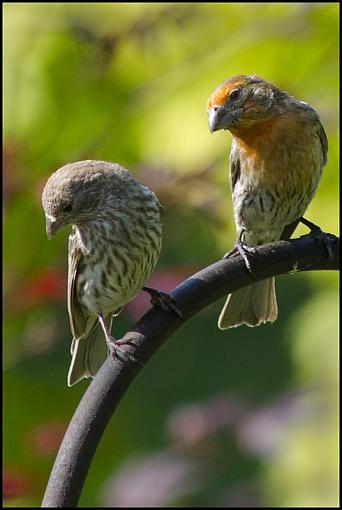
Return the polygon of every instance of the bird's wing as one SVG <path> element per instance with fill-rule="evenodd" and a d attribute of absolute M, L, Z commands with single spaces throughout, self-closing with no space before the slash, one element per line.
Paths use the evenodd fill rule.
<path fill-rule="evenodd" d="M 323 162 L 323 166 L 326 165 L 327 161 L 328 146 L 328 142 L 326 134 L 324 129 L 321 123 L 319 121 L 318 126 L 319 124 L 318 131 L 318 137 L 319 137 L 322 149 Z"/>
<path fill-rule="evenodd" d="M 230 186 L 232 193 L 233 191 L 237 181 L 239 180 L 241 171 L 240 159 L 239 158 L 238 151 L 234 149 L 233 145 L 231 150 L 230 157 L 230 166 L 229 164 L 230 169 L 229 174 Z"/>
<path fill-rule="evenodd" d="M 323 166 L 325 166 L 327 162 L 328 144 L 327 136 L 323 127 L 319 120 L 318 120 L 317 124 L 318 128 L 318 137 L 321 145 Z M 297 226 L 301 219 L 299 218 L 293 222 L 285 227 L 283 231 L 280 240 L 288 240 L 291 236 L 295 230 Z"/>
<path fill-rule="evenodd" d="M 96 315 L 89 313 L 87 309 L 83 307 L 78 298 L 77 293 L 77 278 L 85 263 L 83 254 L 78 244 L 74 227 L 69 237 L 68 262 L 68 307 L 70 323 L 73 336 L 73 340 L 71 346 L 71 351 L 72 359 L 68 375 L 68 385 L 70 386 L 76 383 L 85 377 L 93 377 L 106 358 L 108 353 L 107 346 L 102 337 L 86 338 L 91 333 L 98 323 Z"/>
<path fill-rule="evenodd" d="M 78 339 L 89 334 L 87 324 L 89 319 L 88 315 L 82 306 L 78 299 L 76 289 L 76 280 L 79 269 L 84 257 L 80 248 L 78 245 L 75 231 L 74 228 L 69 236 L 68 253 L 68 287 L 67 300 L 69 316 L 72 333 L 74 338 Z"/>
<path fill-rule="evenodd" d="M 157 203 L 161 219 L 164 215 L 164 210 L 163 206 L 159 203 L 159 200 L 158 203 Z"/>

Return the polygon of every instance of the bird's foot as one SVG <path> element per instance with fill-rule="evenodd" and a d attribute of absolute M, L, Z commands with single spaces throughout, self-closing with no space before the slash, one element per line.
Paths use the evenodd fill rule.
<path fill-rule="evenodd" d="M 168 294 L 148 287 L 143 287 L 142 290 L 146 292 L 150 295 L 151 299 L 151 303 L 153 306 L 157 306 L 164 311 L 171 312 L 175 313 L 178 317 L 182 318 L 183 314 L 177 306 L 174 299 Z"/>
<path fill-rule="evenodd" d="M 106 343 L 110 354 L 114 359 L 117 358 L 121 360 L 123 358 L 135 364 L 142 366 L 142 362 L 134 356 L 130 354 L 121 347 L 123 345 L 132 345 L 134 338 L 120 339 L 116 339 L 111 336 L 106 336 Z"/>
<path fill-rule="evenodd" d="M 331 234 L 324 232 L 319 226 L 308 220 L 303 217 L 300 220 L 301 223 L 308 227 L 310 231 L 308 235 L 312 236 L 316 239 L 321 243 L 322 243 L 327 253 L 328 260 L 332 260 L 333 256 L 332 244 L 335 240 L 335 236 Z"/>
<path fill-rule="evenodd" d="M 105 320 L 102 314 L 98 314 L 98 319 L 104 333 L 106 341 L 107 346 L 110 354 L 114 359 L 117 358 L 122 361 L 122 357 L 123 358 L 130 361 L 135 364 L 138 364 L 142 366 L 142 363 L 135 357 L 129 353 L 124 350 L 121 346 L 127 344 L 134 345 L 134 338 L 127 338 L 118 340 L 111 336 L 110 330 L 108 328 Z"/>
<path fill-rule="evenodd" d="M 253 274 L 251 266 L 251 260 L 252 256 L 256 254 L 256 249 L 243 243 L 242 237 L 244 230 L 242 230 L 239 235 L 234 248 L 225 254 L 222 258 L 229 258 L 236 255 L 240 254 L 244 261 L 247 269 L 252 276 Z"/>

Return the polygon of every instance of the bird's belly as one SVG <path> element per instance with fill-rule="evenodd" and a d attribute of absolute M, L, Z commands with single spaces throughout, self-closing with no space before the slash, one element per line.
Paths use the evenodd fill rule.
<path fill-rule="evenodd" d="M 311 184 L 309 189 L 297 188 L 294 186 L 290 186 L 284 181 L 278 183 L 276 189 L 266 186 L 260 185 L 256 186 L 240 183 L 235 186 L 233 196 L 235 222 L 239 233 L 242 228 L 246 231 L 244 235 L 244 241 L 248 244 L 255 245 L 273 241 L 279 240 L 285 226 L 290 224 L 303 215 L 316 189 L 316 185 Z"/>
<path fill-rule="evenodd" d="M 136 295 L 142 287 L 145 281 L 150 275 L 154 267 L 160 251 L 153 253 L 140 252 L 139 256 L 121 250 L 120 253 L 111 253 L 107 252 L 107 259 L 94 263 L 89 260 L 82 275 L 77 278 L 77 290 L 78 298 L 84 307 L 97 315 L 100 314 L 106 315 L 122 307 Z"/>

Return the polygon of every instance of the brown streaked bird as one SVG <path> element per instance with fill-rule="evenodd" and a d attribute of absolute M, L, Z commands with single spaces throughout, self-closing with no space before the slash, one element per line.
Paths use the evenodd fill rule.
<path fill-rule="evenodd" d="M 230 155 L 229 179 L 233 202 L 234 216 L 238 237 L 236 248 L 242 254 L 249 269 L 248 252 L 253 251 L 252 247 L 281 239 L 289 239 L 300 220 L 312 229 L 316 226 L 302 217 L 317 189 L 323 168 L 327 161 L 328 144 L 326 135 L 317 113 L 312 106 L 291 96 L 276 86 L 255 75 L 238 75 L 224 81 L 210 95 L 207 102 L 208 121 L 210 131 L 229 130 L 233 137 Z M 229 295 L 217 322 L 220 330 L 245 324 L 251 327 L 276 320 L 278 312 L 275 291 L 275 279 L 271 278 L 251 285 Z"/>
<path fill-rule="evenodd" d="M 162 232 L 161 213 L 162 209 L 155 194 L 132 177 L 128 171 L 117 164 L 103 161 L 86 160 L 67 164 L 52 174 L 45 185 L 42 196 L 42 202 L 45 213 L 47 234 L 49 238 L 59 230 L 67 225 L 72 225 L 68 249 L 68 288 L 67 295 L 68 309 L 73 339 L 71 348 L 72 360 L 68 375 L 68 385 L 71 386 L 83 378 L 94 376 L 108 354 L 108 350 L 114 354 L 119 351 L 123 352 L 120 346 L 125 342 L 112 338 L 106 320 L 112 315 L 117 315 L 125 304 L 132 299 L 142 289 L 147 291 L 156 299 L 166 294 L 142 286 L 154 269 L 160 253 Z M 99 337 L 88 338 L 99 322 L 104 332 L 106 341 Z"/>

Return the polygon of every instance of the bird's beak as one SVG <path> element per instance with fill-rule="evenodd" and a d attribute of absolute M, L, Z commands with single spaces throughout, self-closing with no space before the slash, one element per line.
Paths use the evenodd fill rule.
<path fill-rule="evenodd" d="M 58 228 L 58 224 L 57 220 L 54 216 L 48 215 L 46 217 L 46 232 L 49 239 L 55 234 Z"/>
<path fill-rule="evenodd" d="M 210 132 L 212 133 L 221 129 L 228 129 L 233 119 L 232 117 L 232 113 L 223 106 L 214 106 L 209 109 L 208 114 L 208 123 Z"/>

